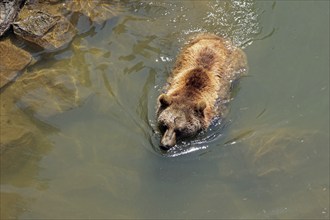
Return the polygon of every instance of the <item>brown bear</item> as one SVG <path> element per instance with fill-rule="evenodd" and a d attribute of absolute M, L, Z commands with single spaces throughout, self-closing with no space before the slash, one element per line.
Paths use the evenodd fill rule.
<path fill-rule="evenodd" d="M 213 34 L 204 33 L 196 36 L 182 49 L 178 56 L 172 72 L 163 93 L 158 98 L 157 121 L 159 129 L 162 135 L 161 142 L 161 149 L 168 150 L 176 144 L 177 140 L 195 135 L 200 131 L 208 128 L 213 119 L 217 116 L 223 117 L 226 110 L 226 105 L 230 100 L 230 92 L 233 82 L 245 73 L 247 68 L 247 62 L 245 54 L 242 50 L 236 47 L 228 40 Z"/>

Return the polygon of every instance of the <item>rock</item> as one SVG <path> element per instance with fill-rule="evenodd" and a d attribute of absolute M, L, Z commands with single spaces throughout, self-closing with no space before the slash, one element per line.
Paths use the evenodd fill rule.
<path fill-rule="evenodd" d="M 26 3 L 27 4 L 31 4 L 44 3 L 49 4 L 49 3 L 51 4 L 58 3 L 64 0 L 27 0 Z"/>
<path fill-rule="evenodd" d="M 35 126 L 31 122 L 15 105 L 13 96 L 6 91 L 0 94 L 1 101 L 0 110 L 1 115 L 0 120 L 1 139 L 0 140 L 0 154 L 3 155 L 8 149 L 15 148 L 19 148 L 19 146 L 26 146 L 32 143 L 33 144 L 35 140 L 35 135 L 37 130 Z"/>
<path fill-rule="evenodd" d="M 29 65 L 32 60 L 32 58 L 31 54 L 30 54 L 24 50 L 13 45 L 9 39 L 5 39 L 7 40 L 0 41 L 0 49 L 1 53 L 0 54 L 0 89 L 15 78 L 20 72 L 22 70 L 28 65 Z"/>
<path fill-rule="evenodd" d="M 21 187 L 24 186 L 32 186 L 41 187 L 41 184 L 36 185 L 36 179 L 39 174 L 40 165 L 39 164 L 40 160 L 49 152 L 52 147 L 52 145 L 47 136 L 47 134 L 57 131 L 57 129 L 37 119 L 29 112 L 23 111 L 16 106 L 15 94 L 12 93 L 11 87 L 9 87 L 0 94 L 1 103 L 0 101 L 0 129 L 1 133 L 0 144 L 1 181 L 1 184 Z M 13 212 L 10 218 L 13 218 L 16 209 L 11 209 Z M 3 208 L 3 201 L 1 204 L 1 208 Z M 4 214 L 1 210 L 1 217 Z M 4 220 L 9 218 L 0 218 Z M 19 180 L 16 176 L 20 176 Z"/>
<path fill-rule="evenodd" d="M 278 128 L 276 129 L 264 129 L 263 131 L 253 135 L 253 138 L 248 139 L 246 143 L 248 144 L 249 155 L 251 164 L 251 170 L 254 170 L 258 176 L 264 176 L 275 173 L 280 172 L 288 172 L 296 167 L 300 164 L 305 160 L 304 151 L 305 147 L 299 147 L 300 145 L 312 142 L 313 138 L 312 137 L 318 132 L 311 130 L 302 130 L 298 128 Z"/>
<path fill-rule="evenodd" d="M 27 109 L 33 112 L 37 116 L 45 118 L 61 113 L 74 108 L 80 106 L 86 98 L 90 95 L 90 91 L 83 86 L 84 81 L 80 78 L 82 74 L 76 66 L 71 64 L 73 58 L 59 61 L 51 67 L 46 69 L 32 70 L 18 79 L 10 88 L 11 92 L 15 95 L 16 103 L 21 109 Z"/>
<path fill-rule="evenodd" d="M 44 12 L 40 11 L 36 11 L 32 10 L 33 11 L 30 11 L 32 15 L 19 22 L 15 22 L 14 25 L 14 32 L 24 38 L 27 37 L 35 37 L 40 38 L 46 34 L 49 30 L 55 26 L 58 20 L 58 17 L 54 17 Z"/>
<path fill-rule="evenodd" d="M 14 20 L 19 10 L 22 0 L 4 0 L 0 2 L 0 36 L 2 36 L 7 30 L 10 26 L 11 24 Z"/>
<path fill-rule="evenodd" d="M 19 193 L 7 192 L 4 191 L 0 192 L 0 196 L 2 201 L 0 205 L 1 212 L 0 213 L 0 219 L 18 219 L 21 214 L 24 213 L 24 209 L 28 203 L 28 200 L 21 196 Z"/>
<path fill-rule="evenodd" d="M 20 12 L 17 18 L 13 24 L 14 33 L 26 40 L 34 43 L 46 49 L 51 50 L 57 49 L 62 47 L 66 45 L 71 42 L 76 33 L 76 30 L 72 24 L 63 16 L 58 12 L 60 9 L 58 4 L 52 8 L 45 4 L 26 4 Z"/>
<path fill-rule="evenodd" d="M 67 1 L 66 5 L 65 3 L 67 9 L 73 12 L 79 12 L 83 14 L 88 17 L 94 22 L 100 23 L 109 19 L 117 14 L 117 12 L 115 12 L 119 9 L 118 5 L 116 8 L 112 6 L 109 2 L 101 0 L 70 0 L 72 1 Z"/>

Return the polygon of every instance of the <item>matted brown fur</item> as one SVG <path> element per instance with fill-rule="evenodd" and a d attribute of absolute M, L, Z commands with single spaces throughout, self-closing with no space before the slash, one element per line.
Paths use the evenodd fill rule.
<path fill-rule="evenodd" d="M 231 42 L 213 34 L 200 34 L 191 40 L 180 52 L 172 72 L 169 78 L 165 93 L 160 95 L 158 99 L 157 121 L 163 136 L 160 145 L 167 149 L 176 144 L 176 139 L 182 137 L 195 135 L 199 131 L 208 127 L 215 116 L 223 116 L 224 107 L 218 106 L 229 101 L 232 82 L 239 78 L 242 74 L 246 72 L 247 64 L 246 57 L 243 51 L 237 47 L 233 46 Z"/>

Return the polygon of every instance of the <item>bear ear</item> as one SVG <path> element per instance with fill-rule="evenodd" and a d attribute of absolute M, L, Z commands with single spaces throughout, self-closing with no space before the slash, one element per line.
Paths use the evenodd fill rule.
<path fill-rule="evenodd" d="M 170 97 L 168 95 L 164 94 L 163 94 L 159 96 L 159 101 L 161 105 L 161 107 L 165 108 L 169 106 L 170 105 L 172 101 Z"/>
<path fill-rule="evenodd" d="M 206 103 L 205 101 L 201 101 L 195 106 L 195 110 L 196 112 L 204 117 L 204 111 L 206 107 Z"/>

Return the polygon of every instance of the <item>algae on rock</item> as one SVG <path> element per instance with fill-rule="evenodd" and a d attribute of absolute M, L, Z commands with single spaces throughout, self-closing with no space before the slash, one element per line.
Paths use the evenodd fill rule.
<path fill-rule="evenodd" d="M 50 7 L 46 4 L 26 4 L 19 13 L 18 16 L 13 24 L 14 32 L 17 35 L 28 41 L 32 42 L 46 49 L 51 50 L 57 49 L 62 47 L 66 45 L 71 42 L 76 33 L 76 29 L 65 17 L 61 15 L 60 11 L 61 9 L 59 5 L 54 6 Z"/>
<path fill-rule="evenodd" d="M 24 50 L 15 46 L 10 40 L 11 39 L 5 39 L 7 40 L 0 41 L 0 52 L 1 50 L 0 57 L 0 89 L 14 79 L 20 72 L 22 70 L 28 65 L 32 62 L 32 58 L 31 54 L 30 54 Z"/>

